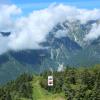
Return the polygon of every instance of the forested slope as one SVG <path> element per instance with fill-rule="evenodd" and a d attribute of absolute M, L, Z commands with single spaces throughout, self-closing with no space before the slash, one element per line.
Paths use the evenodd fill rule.
<path fill-rule="evenodd" d="M 15 80 L 8 83 L 7 84 L 0 87 L 0 100 L 100 100 L 100 65 L 96 65 L 93 67 L 84 68 L 82 67 L 78 68 L 74 68 L 66 67 L 64 71 L 58 72 L 57 71 L 52 73 L 51 71 L 46 71 L 42 73 L 39 75 L 30 75 L 25 73 L 23 74 Z M 47 83 L 47 79 L 48 75 L 53 75 L 54 79 L 54 83 L 53 87 L 48 87 Z"/>

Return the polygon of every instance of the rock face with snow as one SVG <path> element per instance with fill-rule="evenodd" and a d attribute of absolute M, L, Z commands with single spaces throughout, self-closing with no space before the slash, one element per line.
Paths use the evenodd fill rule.
<path fill-rule="evenodd" d="M 43 47 L 42 49 L 34 50 L 25 50 L 16 52 L 12 51 L 10 51 L 0 56 L 0 72 L 2 75 L 2 76 L 6 78 L 4 81 L 7 80 L 7 74 L 9 73 L 10 76 L 8 77 L 11 79 L 15 78 L 16 76 L 23 72 L 34 72 L 39 73 L 50 68 L 54 70 L 59 70 L 59 71 L 63 70 L 63 66 L 73 66 L 77 67 L 82 66 L 88 66 L 96 64 L 100 64 L 100 37 L 94 40 L 90 41 L 86 40 L 86 36 L 91 30 L 94 24 L 97 24 L 98 26 L 99 21 L 97 20 L 91 20 L 86 23 L 83 23 L 83 24 L 78 20 L 73 22 L 66 21 L 62 23 L 58 23 L 49 33 L 47 36 L 46 41 L 39 44 Z M 3 34 L 4 36 L 4 33 L 0 33 Z M 12 76 L 13 74 L 13 78 Z M 11 67 L 12 66 L 14 67 Z"/>

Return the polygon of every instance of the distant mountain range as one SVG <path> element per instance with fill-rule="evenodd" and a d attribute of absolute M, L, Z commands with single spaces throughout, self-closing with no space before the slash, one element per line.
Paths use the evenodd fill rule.
<path fill-rule="evenodd" d="M 17 52 L 11 51 L 4 54 L 0 56 L 0 83 L 3 83 L 11 79 L 13 79 L 20 74 L 24 72 L 35 73 L 39 73 L 45 70 L 59 70 L 57 69 L 61 66 L 59 65 L 68 66 L 72 66 L 76 67 L 83 66 L 85 67 L 90 66 L 97 64 L 100 64 L 100 38 L 97 39 L 89 42 L 84 41 L 84 37 L 87 33 L 88 34 L 92 27 L 92 24 L 100 22 L 97 20 L 91 20 L 84 24 L 81 24 L 81 22 L 77 20 L 77 21 L 72 22 L 66 21 L 62 23 L 58 23 L 49 33 L 49 34 L 47 37 L 47 41 L 40 43 L 40 45 L 44 47 L 44 49 L 36 50 L 25 50 Z M 1 35 L 6 36 L 8 36 L 12 33 L 8 32 L 0 32 Z"/>

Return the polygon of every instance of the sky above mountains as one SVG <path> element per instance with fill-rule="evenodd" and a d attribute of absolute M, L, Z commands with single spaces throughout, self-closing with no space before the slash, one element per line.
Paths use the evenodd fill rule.
<path fill-rule="evenodd" d="M 35 1 L 23 0 L 3 0 L 5 1 L 0 1 L 0 31 L 7 32 L 11 31 L 11 35 L 7 37 L 5 37 L 0 34 L 0 54 L 4 53 L 10 50 L 19 51 L 17 50 L 34 49 L 38 49 L 42 48 L 39 44 L 42 42 L 46 41 L 46 37 L 55 25 L 57 25 L 57 23 L 62 23 L 62 22 L 67 20 L 72 21 L 79 20 L 82 22 L 80 23 L 85 23 L 90 20 L 95 20 L 100 19 L 100 9 L 94 4 L 92 7 L 92 9 L 85 7 L 86 5 L 84 5 L 84 10 L 83 7 L 81 5 L 83 5 L 83 2 L 80 0 L 76 0 L 78 2 L 76 2 L 73 0 L 71 0 L 71 2 L 68 0 L 67 2 L 58 0 L 56 4 L 56 2 L 52 2 L 52 0 L 48 1 L 48 2 L 44 0 L 43 2 L 39 0 Z M 92 27 L 91 31 L 84 37 L 84 40 L 92 40 L 97 39 L 100 35 L 100 24 L 94 24 Z M 86 0 L 84 0 L 84 3 L 88 3 L 86 4 L 89 5 L 90 5 L 90 0 L 89 0 L 86 2 Z M 68 6 L 67 3 L 69 3 L 74 4 L 73 6 L 69 4 Z M 79 6 L 75 5 L 76 4 L 74 3 L 79 3 L 80 4 Z M 98 0 L 94 2 L 97 4 Z M 62 36 L 66 36 L 64 35 L 59 35 Z M 93 3 L 94 1 L 91 0 Z M 82 7 L 79 7 L 80 6 Z"/>
<path fill-rule="evenodd" d="M 51 4 L 52 3 L 56 2 L 57 3 L 61 3 L 72 6 L 78 6 L 76 7 L 91 9 L 96 8 L 100 8 L 100 0 L 55 0 L 57 1 L 53 0 L 0 0 L 0 4 L 15 4 L 20 6 L 21 7 L 26 8 L 26 7 L 30 9 L 31 9 L 32 4 L 33 5 L 33 9 L 39 9 L 44 8 Z"/>
<path fill-rule="evenodd" d="M 23 15 L 27 15 L 28 13 L 33 11 L 34 10 L 39 10 L 45 8 L 46 8 L 53 3 L 59 4 L 60 3 L 65 4 L 71 6 L 73 6 L 81 8 L 89 9 L 100 8 L 100 0 L 55 0 L 57 1 L 53 0 L 0 0 L 0 2 L 1 6 L 3 4 L 10 4 L 8 5 L 14 4 L 21 8 L 22 10 L 23 8 L 24 13 L 23 11 Z"/>

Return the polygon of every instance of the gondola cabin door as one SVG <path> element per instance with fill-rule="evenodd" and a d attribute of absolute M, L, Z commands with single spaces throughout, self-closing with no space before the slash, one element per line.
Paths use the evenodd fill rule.
<path fill-rule="evenodd" d="M 53 76 L 48 76 L 48 86 L 53 86 Z"/>

